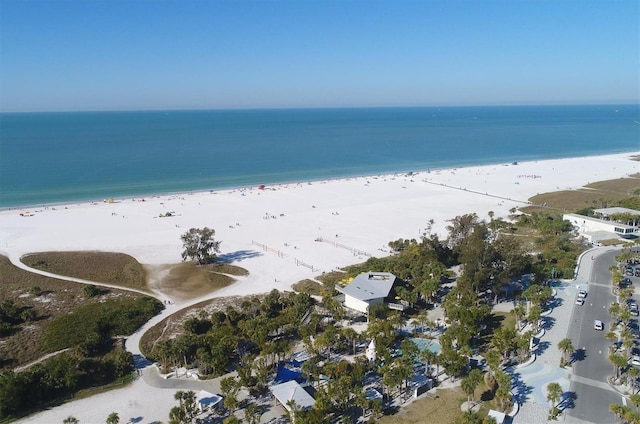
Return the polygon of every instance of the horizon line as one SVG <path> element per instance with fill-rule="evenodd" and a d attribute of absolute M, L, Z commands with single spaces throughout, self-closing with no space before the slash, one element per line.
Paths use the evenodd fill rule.
<path fill-rule="evenodd" d="M 595 102 L 593 103 L 516 103 L 494 104 L 440 105 L 406 105 L 352 106 L 284 106 L 262 107 L 221 107 L 199 108 L 171 108 L 109 109 L 77 109 L 55 110 L 31 110 L 9 111 L 0 111 L 0 114 L 22 114 L 39 113 L 43 114 L 52 113 L 81 113 L 148 112 L 200 112 L 211 111 L 259 111 L 282 110 L 319 110 L 342 109 L 403 109 L 434 108 L 463 108 L 484 107 L 488 108 L 495 107 L 530 107 L 553 106 L 564 107 L 587 106 L 636 106 L 640 107 L 640 102 Z"/>

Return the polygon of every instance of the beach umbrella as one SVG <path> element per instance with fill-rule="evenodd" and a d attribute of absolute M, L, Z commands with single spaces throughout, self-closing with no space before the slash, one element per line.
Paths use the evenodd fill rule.
<path fill-rule="evenodd" d="M 257 187 L 261 190 L 264 190 L 265 189 L 265 185 L 263 184 L 262 184 Z"/>

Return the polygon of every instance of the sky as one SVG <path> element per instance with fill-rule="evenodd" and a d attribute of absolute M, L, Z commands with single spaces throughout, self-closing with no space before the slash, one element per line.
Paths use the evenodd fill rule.
<path fill-rule="evenodd" d="M 634 0 L 175 0 L 0 0 L 0 112 L 110 110 L 418 106 L 629 103 L 640 103 L 640 2 Z"/>

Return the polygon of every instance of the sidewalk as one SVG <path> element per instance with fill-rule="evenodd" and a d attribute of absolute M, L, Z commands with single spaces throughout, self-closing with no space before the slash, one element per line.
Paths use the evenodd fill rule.
<path fill-rule="evenodd" d="M 542 423 L 547 421 L 550 405 L 546 398 L 546 386 L 553 381 L 559 383 L 565 392 L 569 390 L 570 384 L 568 377 L 571 368 L 559 368 L 562 353 L 557 346 L 560 341 L 566 337 L 567 327 L 578 289 L 575 282 L 560 282 L 552 286 L 557 294 L 552 301 L 554 305 L 551 313 L 541 318 L 542 328 L 546 331 L 540 338 L 533 350 L 537 357 L 535 362 L 523 368 L 509 368 L 514 384 L 513 390 L 514 399 L 520 406 L 519 412 L 513 419 L 514 424 Z"/>

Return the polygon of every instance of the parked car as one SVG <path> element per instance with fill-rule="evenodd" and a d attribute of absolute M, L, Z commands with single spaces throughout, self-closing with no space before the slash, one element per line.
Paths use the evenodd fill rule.
<path fill-rule="evenodd" d="M 586 298 L 587 296 L 587 291 L 585 290 L 579 290 L 578 294 L 578 298 Z"/>
<path fill-rule="evenodd" d="M 600 331 L 602 331 L 604 328 L 603 322 L 600 320 L 594 320 L 594 329 Z"/>
<path fill-rule="evenodd" d="M 631 317 L 632 316 L 638 317 L 640 314 L 638 310 L 639 309 L 634 309 L 630 310 Z"/>
<path fill-rule="evenodd" d="M 636 268 L 635 271 L 635 275 L 636 277 L 640 277 L 640 268 Z"/>
<path fill-rule="evenodd" d="M 640 366 L 640 356 L 638 355 L 633 355 L 630 360 L 629 362 L 633 365 L 636 366 Z"/>
<path fill-rule="evenodd" d="M 629 303 L 628 306 L 629 310 L 636 310 L 637 312 L 638 308 L 638 304 L 634 302 L 633 303 Z"/>
<path fill-rule="evenodd" d="M 581 306 L 585 304 L 584 298 L 578 297 L 575 302 L 576 304 Z"/>

